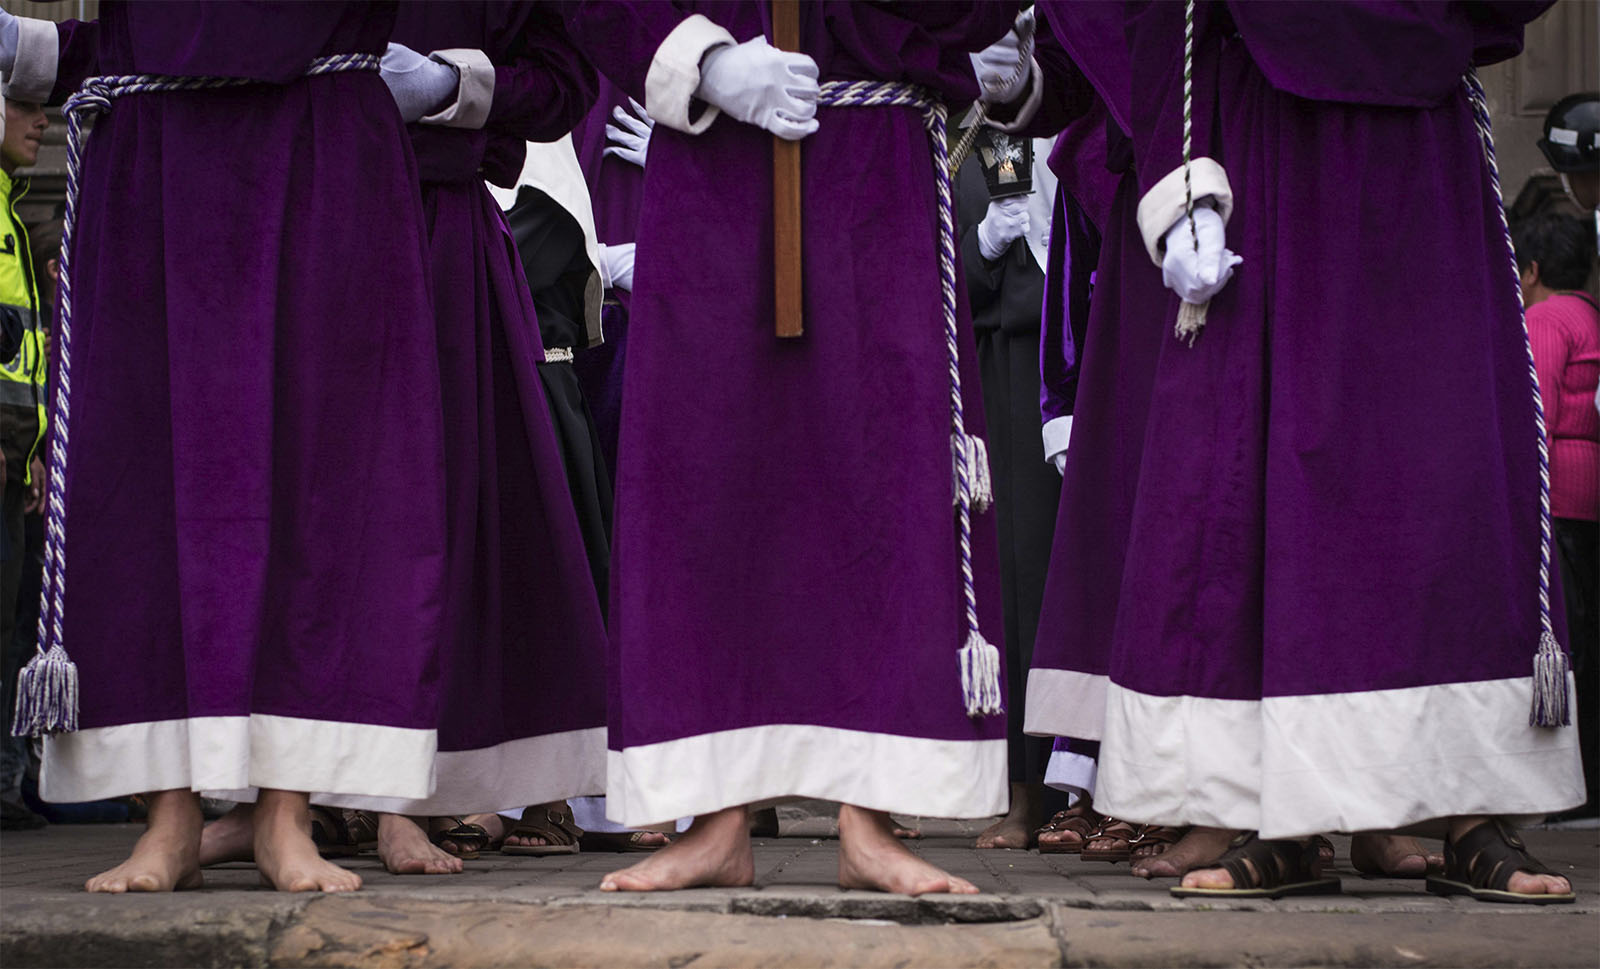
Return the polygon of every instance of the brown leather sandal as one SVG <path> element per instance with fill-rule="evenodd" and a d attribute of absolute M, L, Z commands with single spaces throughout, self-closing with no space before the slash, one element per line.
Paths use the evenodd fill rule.
<path fill-rule="evenodd" d="M 363 848 L 358 836 L 351 831 L 348 823 L 349 817 L 357 812 L 311 805 L 309 810 L 312 839 L 318 850 L 319 855 L 325 858 L 354 857 Z"/>
<path fill-rule="evenodd" d="M 1090 836 L 1100 825 L 1103 817 L 1093 809 L 1088 799 L 1082 798 L 1071 808 L 1056 813 L 1034 833 L 1035 844 L 1041 854 L 1079 854 Z M 1077 841 L 1058 840 L 1048 841 L 1039 836 L 1059 832 L 1076 835 Z"/>
<path fill-rule="evenodd" d="M 646 835 L 659 832 L 631 831 L 613 832 L 599 832 L 585 831 L 579 838 L 579 846 L 582 852 L 611 853 L 642 852 L 652 852 L 671 843 L 669 838 L 658 844 L 646 844 L 642 842 Z"/>
<path fill-rule="evenodd" d="M 576 825 L 570 806 L 562 801 L 558 810 L 552 805 L 536 805 L 525 808 L 520 821 L 507 831 L 499 850 L 504 854 L 540 857 L 578 853 L 580 849 L 579 841 L 586 833 Z M 547 842 L 542 845 L 517 845 L 509 843 L 511 838 L 537 838 Z"/>
<path fill-rule="evenodd" d="M 1426 877 L 1425 887 L 1428 892 L 1440 895 L 1466 895 L 1484 902 L 1543 905 L 1572 903 L 1577 896 L 1572 892 L 1557 894 L 1528 894 L 1509 891 L 1510 876 L 1519 871 L 1535 874 L 1558 874 L 1532 857 L 1513 828 L 1502 819 L 1492 818 L 1487 822 L 1474 827 L 1455 844 L 1447 840 L 1444 847 L 1445 871 L 1443 875 Z"/>
<path fill-rule="evenodd" d="M 1143 826 L 1136 836 L 1130 843 L 1130 858 L 1136 860 L 1152 858 L 1164 853 L 1170 846 L 1182 838 L 1190 830 L 1189 826 L 1174 826 L 1152 824 Z"/>
<path fill-rule="evenodd" d="M 1168 889 L 1174 897 L 1190 897 L 1254 899 L 1274 899 L 1289 895 L 1337 894 L 1343 891 L 1338 877 L 1317 875 L 1320 863 L 1316 846 L 1309 840 L 1262 840 L 1253 832 L 1245 832 L 1234 838 L 1229 849 L 1216 862 L 1190 870 L 1222 868 L 1230 875 L 1234 887 L 1223 889 L 1175 886 Z"/>
<path fill-rule="evenodd" d="M 1086 839 L 1080 853 L 1083 859 L 1116 863 L 1127 861 L 1130 857 L 1132 843 L 1144 826 L 1106 815 L 1099 825 Z"/>

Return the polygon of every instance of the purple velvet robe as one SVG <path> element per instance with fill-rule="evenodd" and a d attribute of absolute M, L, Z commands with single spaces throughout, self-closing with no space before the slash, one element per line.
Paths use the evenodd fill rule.
<path fill-rule="evenodd" d="M 506 2 L 413 2 L 402 5 L 392 39 L 422 53 L 438 50 L 480 50 L 496 68 L 487 120 L 479 129 L 418 123 L 409 127 L 420 170 L 437 334 L 445 436 L 446 561 L 441 642 L 442 691 L 435 793 L 422 801 L 329 798 L 335 803 L 415 814 L 458 814 L 524 806 L 603 791 L 605 749 L 604 624 L 537 365 L 544 359 L 534 305 L 509 230 L 484 181 L 513 186 L 522 167 L 525 142 L 557 140 L 585 113 L 595 92 L 594 72 L 570 44 L 558 13 L 549 4 Z"/>
<path fill-rule="evenodd" d="M 932 157 L 922 117 L 910 108 L 820 108 L 820 131 L 804 141 L 806 336 L 783 342 L 773 336 L 771 135 L 723 116 L 695 137 L 656 124 L 640 216 L 619 461 L 612 619 L 609 814 L 629 825 L 788 796 L 808 796 L 909 813 L 967 817 L 998 813 L 1006 804 L 1005 721 L 964 714 L 957 654 L 965 635 L 952 494 L 948 375 L 935 252 L 936 212 Z M 957 104 L 976 95 L 967 53 L 998 39 L 1012 19 L 1005 5 L 819 3 L 802 7 L 802 49 L 817 59 L 823 80 L 872 78 L 927 84 Z M 764 33 L 766 4 L 601 4 L 585 5 L 572 23 L 595 65 L 642 102 L 650 58 L 690 10 L 698 10 L 742 41 Z M 974 554 L 983 629 L 998 630 L 995 535 L 990 514 L 974 516 Z M 961 340 L 968 430 L 982 434 L 974 349 L 963 309 Z"/>
<path fill-rule="evenodd" d="M 1542 814 L 1583 800 L 1574 730 L 1528 727 L 1532 657 L 1539 636 L 1537 438 L 1525 346 L 1505 242 L 1461 74 L 1517 50 L 1528 5 L 1277 4 L 1201 4 L 1196 27 L 1194 153 L 1224 166 L 1234 195 L 1227 242 L 1245 261 L 1210 307 L 1207 325 L 1192 348 L 1171 335 L 1178 300 L 1164 291 L 1154 309 L 1122 307 L 1121 332 L 1153 343 L 1154 355 L 1106 390 L 1091 389 L 1089 370 L 1105 346 L 1090 335 L 1078 400 L 1085 409 L 1106 393 L 1125 393 L 1138 434 L 1137 474 L 1106 495 L 1106 515 L 1128 529 L 1117 594 L 1089 603 L 1063 635 L 1084 637 L 1063 665 L 1077 675 L 1071 696 L 1030 696 L 1030 728 L 1077 734 L 1081 719 L 1069 704 L 1105 704 L 1097 807 L 1134 820 L 1259 829 L 1266 837 L 1399 826 L 1455 814 Z M 1183 5 L 1129 3 L 1118 32 L 1130 56 L 1129 128 L 1141 194 L 1181 165 Z M 1155 270 L 1136 234 L 1123 258 Z M 1097 540 L 1068 532 L 1057 547 Z"/>
<path fill-rule="evenodd" d="M 395 14 L 387 4 L 126 4 L 106 1 L 100 22 L 61 24 L 55 101 L 91 75 L 146 73 L 244 77 L 261 83 L 225 90 L 127 95 L 97 120 L 85 155 L 74 253 L 64 641 L 81 670 L 81 731 L 46 739 L 42 796 L 64 802 L 174 788 L 240 791 L 256 787 L 400 797 L 424 797 L 432 788 L 438 684 L 437 651 L 445 545 L 439 382 L 416 170 L 393 99 L 375 70 L 303 78 L 317 55 L 383 51 Z"/>

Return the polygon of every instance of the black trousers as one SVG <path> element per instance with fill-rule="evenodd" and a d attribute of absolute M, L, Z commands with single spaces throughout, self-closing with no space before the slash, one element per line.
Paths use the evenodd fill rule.
<path fill-rule="evenodd" d="M 1597 752 L 1600 745 L 1600 522 L 1556 518 L 1552 520 L 1556 559 L 1565 603 L 1569 646 L 1577 690 L 1576 723 L 1579 733 L 1587 796 L 1587 813 L 1593 814 L 1599 809 Z"/>

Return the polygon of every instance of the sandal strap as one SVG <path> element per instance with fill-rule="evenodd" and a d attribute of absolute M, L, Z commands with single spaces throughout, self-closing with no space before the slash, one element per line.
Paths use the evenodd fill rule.
<path fill-rule="evenodd" d="M 1291 840 L 1262 840 L 1253 831 L 1236 837 L 1228 850 L 1212 867 L 1221 867 L 1229 873 L 1235 888 L 1273 889 L 1287 883 L 1311 880 L 1317 851 L 1313 845 Z"/>
<path fill-rule="evenodd" d="M 543 839 L 549 846 L 562 846 L 576 844 L 585 833 L 576 823 L 570 807 L 560 811 L 530 806 L 524 810 L 521 820 L 507 832 L 507 837 L 529 837 Z"/>
<path fill-rule="evenodd" d="M 1511 876 L 1519 871 L 1535 874 L 1554 874 L 1548 867 L 1530 855 L 1516 831 L 1501 818 L 1491 818 L 1487 823 L 1481 824 L 1471 830 L 1456 843 L 1447 842 L 1444 849 L 1447 877 L 1479 889 L 1507 891 Z"/>

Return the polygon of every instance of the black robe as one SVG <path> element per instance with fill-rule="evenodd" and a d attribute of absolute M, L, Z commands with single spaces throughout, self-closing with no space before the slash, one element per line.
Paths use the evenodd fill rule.
<path fill-rule="evenodd" d="M 524 185 L 507 217 L 534 301 L 544 347 L 584 352 L 584 293 L 591 271 L 580 226 L 570 214 L 541 190 Z M 595 423 L 571 362 L 545 362 L 537 367 L 544 387 L 602 610 L 607 609 L 613 498 L 611 474 L 605 463 Z"/>
<path fill-rule="evenodd" d="M 1004 650 L 1007 662 L 1009 775 L 1013 782 L 1042 782 L 1049 753 L 1049 741 L 1023 736 L 1023 705 L 1061 490 L 1061 477 L 1045 459 L 1041 434 L 1040 317 L 1046 277 L 1023 239 L 1016 239 L 996 261 L 985 260 L 978 248 L 977 227 L 987 211 L 989 195 L 978 159 L 970 156 L 958 172 L 956 188 L 961 255 L 977 341 L 999 536 L 1004 617 Z"/>

